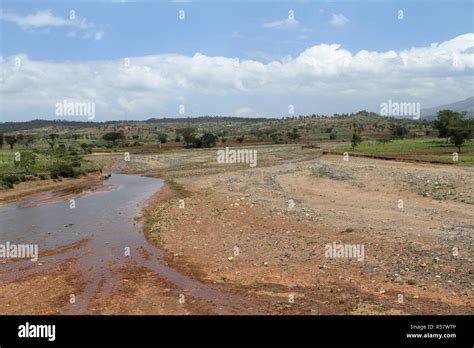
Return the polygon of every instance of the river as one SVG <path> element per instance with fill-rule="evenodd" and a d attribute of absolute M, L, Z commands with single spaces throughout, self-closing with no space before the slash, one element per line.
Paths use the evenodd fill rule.
<path fill-rule="evenodd" d="M 8 204 L 0 205 L 0 243 L 37 244 L 40 255 L 39 259 L 33 267 L 31 260 L 26 260 L 0 265 L 0 280 L 5 281 L 20 279 L 30 274 L 55 267 L 65 261 L 74 258 L 79 259 L 76 267 L 80 270 L 86 286 L 77 303 L 70 304 L 64 313 L 69 314 L 89 314 L 88 307 L 94 296 L 108 297 L 120 283 L 120 275 L 111 270 L 110 264 L 126 265 L 130 261 L 153 271 L 160 277 L 169 281 L 184 292 L 213 303 L 215 313 L 222 314 L 240 313 L 259 314 L 244 298 L 230 293 L 218 285 L 202 283 L 178 272 L 163 261 L 164 252 L 148 243 L 142 232 L 142 226 L 135 221 L 142 208 L 149 198 L 163 187 L 163 180 L 135 175 L 114 174 L 98 189 L 79 192 L 58 192 L 46 194 Z M 49 250 L 66 247 L 65 251 L 48 254 Z M 67 246 L 77 243 L 78 247 L 67 249 Z M 140 251 L 146 251 L 150 257 L 144 257 Z"/>

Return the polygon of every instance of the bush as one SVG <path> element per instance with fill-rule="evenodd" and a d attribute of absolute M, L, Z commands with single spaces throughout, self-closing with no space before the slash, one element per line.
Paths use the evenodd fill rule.
<path fill-rule="evenodd" d="M 6 175 L 2 176 L 1 181 L 1 186 L 8 188 L 13 188 L 13 185 L 18 183 L 25 180 L 22 180 L 24 176 L 22 175 L 9 174 L 11 175 Z"/>
<path fill-rule="evenodd" d="M 125 138 L 125 136 L 123 132 L 110 132 L 105 134 L 104 134 L 102 138 L 104 140 L 112 142 L 113 142 L 115 145 L 118 140 L 124 140 Z"/>
<path fill-rule="evenodd" d="M 167 143 L 168 139 L 168 138 L 167 134 L 161 133 L 158 136 L 158 140 L 162 143 Z"/>
<path fill-rule="evenodd" d="M 8 182 L 0 181 L 0 189 L 9 189 L 13 188 L 13 184 Z"/>
<path fill-rule="evenodd" d="M 20 166 L 27 172 L 25 173 L 30 173 L 30 171 L 35 164 L 36 162 L 36 156 L 34 153 L 30 152 L 21 152 L 20 161 L 15 161 L 15 166 Z"/>
<path fill-rule="evenodd" d="M 201 138 L 201 146 L 207 148 L 209 148 L 215 146 L 217 140 L 217 136 L 211 133 L 205 133 Z"/>
<path fill-rule="evenodd" d="M 59 163 L 54 165 L 51 169 L 51 178 L 56 179 L 60 177 L 75 177 L 78 175 L 77 174 L 74 170 L 72 165 L 71 164 L 63 163 Z"/>
<path fill-rule="evenodd" d="M 405 126 L 401 125 L 390 125 L 390 129 L 393 136 L 397 138 L 403 138 L 409 134 L 409 131 Z"/>

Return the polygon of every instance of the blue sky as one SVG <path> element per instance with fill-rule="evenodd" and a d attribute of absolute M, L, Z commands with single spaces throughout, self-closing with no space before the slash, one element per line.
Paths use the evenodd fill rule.
<path fill-rule="evenodd" d="M 452 102 L 470 95 L 473 91 L 463 92 L 472 80 L 472 52 L 466 51 L 466 36 L 463 45 L 456 44 L 453 52 L 462 54 L 463 68 L 447 74 L 444 60 L 429 67 L 430 77 L 421 69 L 412 73 L 419 86 L 407 86 L 405 94 L 399 75 L 406 72 L 391 63 L 370 74 L 372 80 L 369 90 L 398 87 L 396 92 L 359 94 L 353 91 L 363 88 L 348 77 L 348 73 L 336 71 L 330 77 L 324 71 L 332 70 L 331 59 L 321 58 L 322 50 L 314 50 L 311 57 L 300 61 L 304 66 L 292 64 L 273 71 L 272 62 L 286 63 L 294 60 L 309 48 L 337 44 L 354 57 L 362 50 L 381 53 L 391 51 L 399 53 L 414 48 L 429 48 L 432 43 L 442 43 L 473 32 L 473 1 L 237 1 L 227 2 L 207 1 L 173 2 L 140 1 L 123 3 L 111 1 L 4 1 L 2 6 L 0 55 L 4 66 L 20 55 L 25 62 L 54 76 L 60 71 L 81 78 L 81 63 L 91 70 L 100 61 L 104 67 L 93 73 L 102 76 L 111 70 L 105 64 L 131 57 L 133 71 L 124 72 L 127 78 L 121 91 L 137 88 L 123 97 L 118 89 L 105 95 L 103 86 L 85 72 L 86 85 L 77 84 L 77 90 L 89 90 L 88 94 L 67 92 L 63 98 L 91 99 L 105 110 L 115 110 L 102 117 L 107 119 L 119 117 L 144 118 L 155 116 L 176 116 L 177 104 L 189 105 L 189 117 L 204 114 L 240 114 L 244 116 L 286 116 L 287 104 L 298 103 L 297 113 L 346 112 L 368 109 L 376 111 L 381 101 L 390 98 L 418 101 L 428 108 L 439 102 Z M 22 81 L 38 81 L 34 70 L 19 72 L 3 66 L 2 117 L 9 120 L 35 118 L 31 110 L 42 110 L 41 115 L 48 118 L 54 100 L 62 97 L 60 91 L 51 91 L 49 104 L 40 102 L 42 96 L 23 93 L 14 88 Z M 189 62 L 189 72 L 207 67 L 212 75 L 215 57 L 237 58 L 263 64 L 265 79 L 258 80 L 260 68 L 238 69 L 229 77 L 239 79 L 229 86 L 216 77 L 214 88 L 203 84 L 202 79 L 193 80 L 194 76 L 182 76 L 179 69 L 187 66 L 164 68 L 160 59 L 168 54 L 191 58 L 201 53 L 209 62 Z M 337 84 L 344 78 L 343 93 L 326 94 L 329 77 Z M 149 75 L 154 79 L 145 86 L 136 86 L 135 79 L 151 66 Z M 145 97 L 139 90 L 152 94 L 167 95 L 154 105 L 141 102 Z M 376 88 L 377 80 L 393 73 L 398 75 L 392 86 L 383 84 Z M 177 81 L 186 80 L 185 87 L 172 92 L 164 77 Z M 438 88 L 447 80 L 452 84 L 452 94 Z M 306 68 L 314 80 L 297 80 L 297 76 L 304 75 Z M 67 22 L 71 10 L 75 11 L 76 19 L 73 26 Z M 20 103 L 22 98 L 36 101 L 30 108 Z M 288 91 L 283 98 L 273 86 L 279 86 Z M 361 81 L 365 75 L 360 67 L 354 70 Z M 261 87 L 256 94 L 248 86 L 254 83 Z M 141 61 L 145 56 L 157 57 L 155 62 Z M 179 10 L 185 10 L 185 20 L 179 20 Z M 281 78 L 269 87 L 275 73 Z M 281 100 L 281 105 L 272 105 L 275 98 Z M 18 103 L 17 107 L 6 105 L 11 97 L 12 104 Z M 398 18 L 398 10 L 403 10 L 403 19 Z M 294 19 L 289 19 L 289 11 L 294 11 Z M 293 68 L 295 79 L 289 80 Z M 433 85 L 430 90 L 422 90 L 429 85 Z M 77 64 L 70 67 L 67 62 Z"/>
<path fill-rule="evenodd" d="M 52 29 L 49 34 L 29 34 L 13 23 L 2 22 L 3 41 L 1 51 L 4 56 L 13 55 L 22 52 L 35 59 L 73 60 L 92 59 L 106 59 L 164 53 L 174 53 L 189 55 L 199 52 L 208 55 L 219 55 L 236 57 L 266 59 L 255 52 L 264 52 L 275 58 L 298 54 L 309 46 L 321 43 L 339 43 L 353 53 L 363 49 L 381 51 L 393 49 L 400 50 L 446 40 L 473 30 L 473 6 L 471 1 L 350 1 L 340 2 L 310 1 L 306 2 L 234 1 L 229 3 L 213 1 L 200 1 L 185 3 L 142 1 L 126 3 L 116 3 L 104 1 L 54 2 L 41 1 L 29 2 L 3 0 L 3 10 L 25 15 L 44 9 L 49 9 L 57 16 L 68 17 L 71 9 L 76 11 L 77 16 L 84 17 L 104 30 L 104 38 L 98 42 L 70 38 L 63 34 L 68 31 L 61 27 Z M 263 28 L 261 24 L 285 18 L 290 10 L 294 10 L 296 19 L 301 23 L 300 27 L 291 30 Z M 342 13 L 351 20 L 344 26 L 335 28 L 330 23 L 332 13 Z M 184 10 L 186 18 L 182 21 L 178 19 L 178 10 Z M 404 12 L 404 20 L 398 20 L 397 12 L 401 8 Z"/>

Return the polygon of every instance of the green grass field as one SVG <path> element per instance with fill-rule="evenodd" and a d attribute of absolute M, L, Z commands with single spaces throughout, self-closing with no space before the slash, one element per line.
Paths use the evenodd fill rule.
<path fill-rule="evenodd" d="M 394 157 L 402 159 L 407 159 L 425 161 L 434 161 L 464 165 L 474 165 L 474 141 L 467 142 L 461 149 L 461 153 L 458 154 L 458 162 L 453 161 L 453 153 L 459 151 L 453 144 L 447 143 L 445 139 L 423 138 L 421 139 L 407 139 L 395 140 L 385 143 L 381 143 L 377 141 L 364 141 L 353 151 L 350 144 L 336 148 L 336 151 L 340 153 L 347 152 L 357 154 L 380 156 Z"/>
<path fill-rule="evenodd" d="M 98 171 L 101 167 L 96 163 L 85 159 L 80 155 L 65 153 L 59 153 L 56 151 L 43 151 L 19 150 L 20 155 L 24 156 L 28 153 L 34 153 L 34 162 L 27 167 L 21 165 L 21 162 L 15 161 L 17 151 L 14 152 L 2 150 L 0 153 L 0 189 L 8 189 L 14 187 L 11 185 L 25 180 L 55 178 L 59 176 L 77 177 L 85 173 Z"/>

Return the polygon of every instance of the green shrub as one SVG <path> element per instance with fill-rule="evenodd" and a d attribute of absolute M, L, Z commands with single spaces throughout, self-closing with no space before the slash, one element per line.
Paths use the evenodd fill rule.
<path fill-rule="evenodd" d="M 9 189 L 13 188 L 13 184 L 11 183 L 6 182 L 2 181 L 0 181 L 0 189 Z"/>
<path fill-rule="evenodd" d="M 24 181 L 24 176 L 22 175 L 8 174 L 10 175 L 3 175 L 1 178 L 1 185 L 4 187 L 9 188 L 13 188 L 13 185 L 19 183 L 20 181 Z"/>
<path fill-rule="evenodd" d="M 78 175 L 77 174 L 74 170 L 73 166 L 71 164 L 63 163 L 59 163 L 54 165 L 51 169 L 51 176 L 54 180 L 60 177 L 75 177 Z"/>

